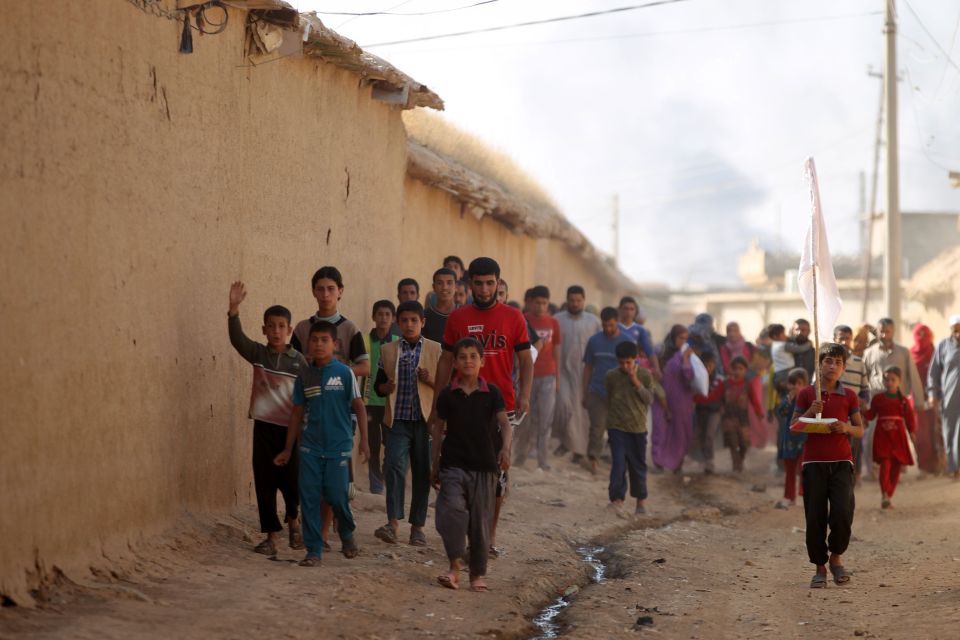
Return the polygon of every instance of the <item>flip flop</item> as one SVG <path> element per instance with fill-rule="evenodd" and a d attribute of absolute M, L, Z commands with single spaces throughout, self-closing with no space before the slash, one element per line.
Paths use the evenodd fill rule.
<path fill-rule="evenodd" d="M 811 580 L 810 584 L 810 588 L 813 589 L 825 588 L 827 585 L 827 579 L 826 575 L 821 574 L 817 573 Z"/>
<path fill-rule="evenodd" d="M 438 583 L 442 586 L 449 589 L 456 590 L 460 589 L 458 583 L 453 582 L 451 578 L 447 575 L 441 575 L 436 578 Z"/>
<path fill-rule="evenodd" d="M 322 562 L 320 557 L 314 556 L 307 556 L 298 563 L 300 567 L 317 567 L 321 566 Z"/>
<path fill-rule="evenodd" d="M 846 572 L 845 568 L 841 565 L 833 565 L 829 565 L 829 569 L 833 577 L 835 584 L 840 585 L 844 585 L 849 583 L 851 578 L 850 574 Z"/>
<path fill-rule="evenodd" d="M 427 543 L 425 535 L 422 529 L 413 529 L 410 534 L 409 543 L 412 546 L 421 547 L 425 547 Z"/>
<path fill-rule="evenodd" d="M 390 524 L 386 524 L 377 529 L 374 534 L 376 538 L 388 543 L 393 544 L 397 544 L 397 537 L 396 532 Z"/>
<path fill-rule="evenodd" d="M 304 546 L 302 535 L 300 528 L 291 526 L 289 529 L 289 548 L 295 550 L 302 550 Z"/>

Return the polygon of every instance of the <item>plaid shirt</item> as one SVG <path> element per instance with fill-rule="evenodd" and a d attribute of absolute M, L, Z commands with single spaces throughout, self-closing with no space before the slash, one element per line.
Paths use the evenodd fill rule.
<path fill-rule="evenodd" d="M 422 337 L 412 346 L 405 338 L 399 341 L 399 355 L 395 406 L 394 419 L 406 421 L 418 421 L 423 419 L 418 392 L 418 379 L 416 370 L 420 358 L 423 341 Z"/>

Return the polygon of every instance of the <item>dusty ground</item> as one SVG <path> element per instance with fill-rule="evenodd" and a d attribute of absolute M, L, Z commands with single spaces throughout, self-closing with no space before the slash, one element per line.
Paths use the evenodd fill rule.
<path fill-rule="evenodd" d="M 530 622 L 539 609 L 573 584 L 582 587 L 558 619 L 563 637 L 600 638 L 647 634 L 673 638 L 827 637 L 960 638 L 960 510 L 960 484 L 941 479 L 907 479 L 898 492 L 895 511 L 880 512 L 878 490 L 871 484 L 859 489 L 854 541 L 846 565 L 856 573 L 852 586 L 813 591 L 806 588 L 812 569 L 804 560 L 802 510 L 778 511 L 771 508 L 782 489 L 769 473 L 771 452 L 751 452 L 752 471 L 744 476 L 700 476 L 692 465 L 687 477 L 651 476 L 650 515 L 642 519 L 622 518 L 606 508 L 606 482 L 566 463 L 557 463 L 551 473 L 515 470 L 513 492 L 504 512 L 498 543 L 506 553 L 490 567 L 490 593 L 450 592 L 433 582 L 445 565 L 441 543 L 428 522 L 429 546 L 425 549 L 382 544 L 371 533 L 385 518 L 382 498 L 362 493 L 355 503 L 361 556 L 350 561 L 333 552 L 319 569 L 303 569 L 292 563 L 301 553 L 282 548 L 277 562 L 249 552 L 256 529 L 253 509 L 223 518 L 186 522 L 176 531 L 137 550 L 136 561 L 116 560 L 112 572 L 56 578 L 39 593 L 37 609 L 5 608 L 0 612 L 0 638 L 239 638 L 290 637 L 395 638 L 421 636 L 534 638 L 538 631 Z M 590 585 L 590 571 L 574 550 L 586 542 L 603 544 L 609 579 Z M 651 617 L 652 626 L 634 627 L 640 616 Z"/>

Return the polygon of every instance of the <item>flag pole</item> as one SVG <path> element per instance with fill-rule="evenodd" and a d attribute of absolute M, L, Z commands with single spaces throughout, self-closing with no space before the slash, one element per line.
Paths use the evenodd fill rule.
<path fill-rule="evenodd" d="M 818 276 L 818 272 L 816 239 L 817 233 L 811 233 L 811 255 L 813 259 L 812 269 L 813 317 L 814 351 L 815 373 L 815 382 L 816 400 L 822 400 L 822 384 L 819 370 L 819 334 L 818 301 L 818 288 L 817 284 Z M 818 413 L 817 418 L 819 421 L 822 417 L 822 413 Z M 816 215 L 814 211 L 811 216 L 812 218 Z"/>

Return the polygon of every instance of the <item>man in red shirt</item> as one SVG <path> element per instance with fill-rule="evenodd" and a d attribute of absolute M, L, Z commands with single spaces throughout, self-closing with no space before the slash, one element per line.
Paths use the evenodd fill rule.
<path fill-rule="evenodd" d="M 518 431 L 515 438 L 514 465 L 523 466 L 531 447 L 535 442 L 539 469 L 546 471 L 550 469 L 547 460 L 547 452 L 552 425 L 558 385 L 558 373 L 557 360 L 560 354 L 561 335 L 558 321 L 549 314 L 549 304 L 550 292 L 546 286 L 540 285 L 529 290 L 528 301 L 529 311 L 524 315 L 536 333 L 540 345 L 537 358 L 534 364 L 533 381 L 529 419 Z"/>
<path fill-rule="evenodd" d="M 438 362 L 435 379 L 436 389 L 441 389 L 449 383 L 453 366 L 453 349 L 459 340 L 470 336 L 477 339 L 483 347 L 483 365 L 479 374 L 485 381 L 496 386 L 503 396 L 508 417 L 515 428 L 529 409 L 533 375 L 533 362 L 526 319 L 520 311 L 497 301 L 497 289 L 500 279 L 500 266 L 490 257 L 479 257 L 470 262 L 467 274 L 473 302 L 452 311 L 448 317 L 442 342 L 443 352 Z M 506 493 L 508 478 L 503 471 L 496 489 L 497 500 L 490 535 L 491 551 L 495 558 L 499 554 L 494 546 L 497 521 L 502 500 Z M 519 399 L 513 388 L 514 354 L 519 367 Z M 434 405 L 429 424 L 433 425 L 436 418 L 436 404 L 438 393 L 434 396 Z"/>
<path fill-rule="evenodd" d="M 838 382 L 844 371 L 848 352 L 844 346 L 834 343 L 824 343 L 819 350 L 819 375 L 822 382 L 821 397 L 817 399 L 815 386 L 807 386 L 797 396 L 795 409 L 791 424 L 796 424 L 801 417 L 837 419 L 829 425 L 831 433 L 808 433 L 803 452 L 803 469 L 802 476 L 806 525 L 806 544 L 810 562 L 816 565 L 816 573 L 810 584 L 811 588 L 821 588 L 827 585 L 827 564 L 836 584 L 842 585 L 850 582 L 850 576 L 843 567 L 841 557 L 848 547 L 851 535 L 854 510 L 854 468 L 850 437 L 859 438 L 864 436 L 858 396 Z"/>

